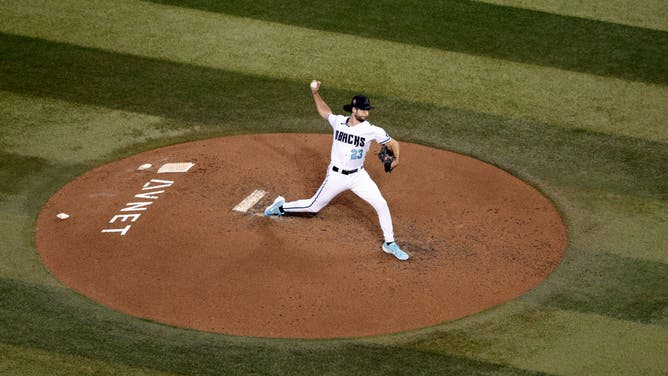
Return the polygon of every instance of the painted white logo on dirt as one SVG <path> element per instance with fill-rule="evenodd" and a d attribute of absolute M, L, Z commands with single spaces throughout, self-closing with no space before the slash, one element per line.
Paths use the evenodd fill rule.
<path fill-rule="evenodd" d="M 146 201 L 128 202 L 125 207 L 120 210 L 119 214 L 114 215 L 109 222 L 111 224 L 120 224 L 128 222 L 135 222 L 141 217 L 142 213 L 160 197 L 159 195 L 165 192 L 164 188 L 170 188 L 175 182 L 169 180 L 151 179 L 149 182 L 145 183 L 142 189 L 142 192 L 134 195 L 135 198 L 147 200 L 153 200 L 151 201 Z M 115 233 L 124 236 L 131 228 L 133 224 L 128 224 L 123 227 L 109 228 L 105 228 L 100 232 L 107 233 Z"/>

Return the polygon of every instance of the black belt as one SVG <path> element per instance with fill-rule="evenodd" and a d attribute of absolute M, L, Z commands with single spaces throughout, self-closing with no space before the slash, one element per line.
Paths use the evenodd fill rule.
<path fill-rule="evenodd" d="M 334 166 L 333 165 L 332 170 L 336 172 L 340 172 L 341 174 L 346 175 L 352 174 L 358 172 L 359 169 L 349 170 L 340 170 L 338 167 Z"/>

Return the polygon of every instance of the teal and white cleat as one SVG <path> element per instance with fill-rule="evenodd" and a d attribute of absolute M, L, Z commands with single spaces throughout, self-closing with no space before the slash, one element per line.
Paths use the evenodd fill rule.
<path fill-rule="evenodd" d="M 409 255 L 400 248 L 396 243 L 397 242 L 394 242 L 390 243 L 383 243 L 382 248 L 382 250 L 386 253 L 394 255 L 397 259 L 402 260 L 407 260 L 409 259 Z"/>
<path fill-rule="evenodd" d="M 285 201 L 284 197 L 280 196 L 278 196 L 271 205 L 266 208 L 264 212 L 264 216 L 270 216 L 274 215 L 279 216 L 283 215 L 283 213 L 280 208 L 284 205 Z"/>

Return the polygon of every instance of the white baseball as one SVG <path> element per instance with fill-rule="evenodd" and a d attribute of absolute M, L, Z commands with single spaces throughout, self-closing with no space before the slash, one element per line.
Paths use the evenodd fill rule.
<path fill-rule="evenodd" d="M 313 89 L 316 89 L 318 85 L 317 81 L 315 80 L 314 80 L 310 83 L 310 87 Z"/>

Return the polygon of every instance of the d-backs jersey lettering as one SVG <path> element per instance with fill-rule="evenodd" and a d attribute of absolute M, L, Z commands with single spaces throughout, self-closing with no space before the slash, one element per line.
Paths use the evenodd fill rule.
<path fill-rule="evenodd" d="M 371 142 L 375 141 L 382 145 L 391 140 L 391 137 L 381 128 L 371 124 L 368 121 L 352 126 L 347 125 L 348 116 L 330 114 L 328 120 L 333 129 L 333 142 L 331 150 L 331 161 L 333 165 L 345 170 L 354 170 L 362 167 L 367 153 L 370 147 Z"/>

